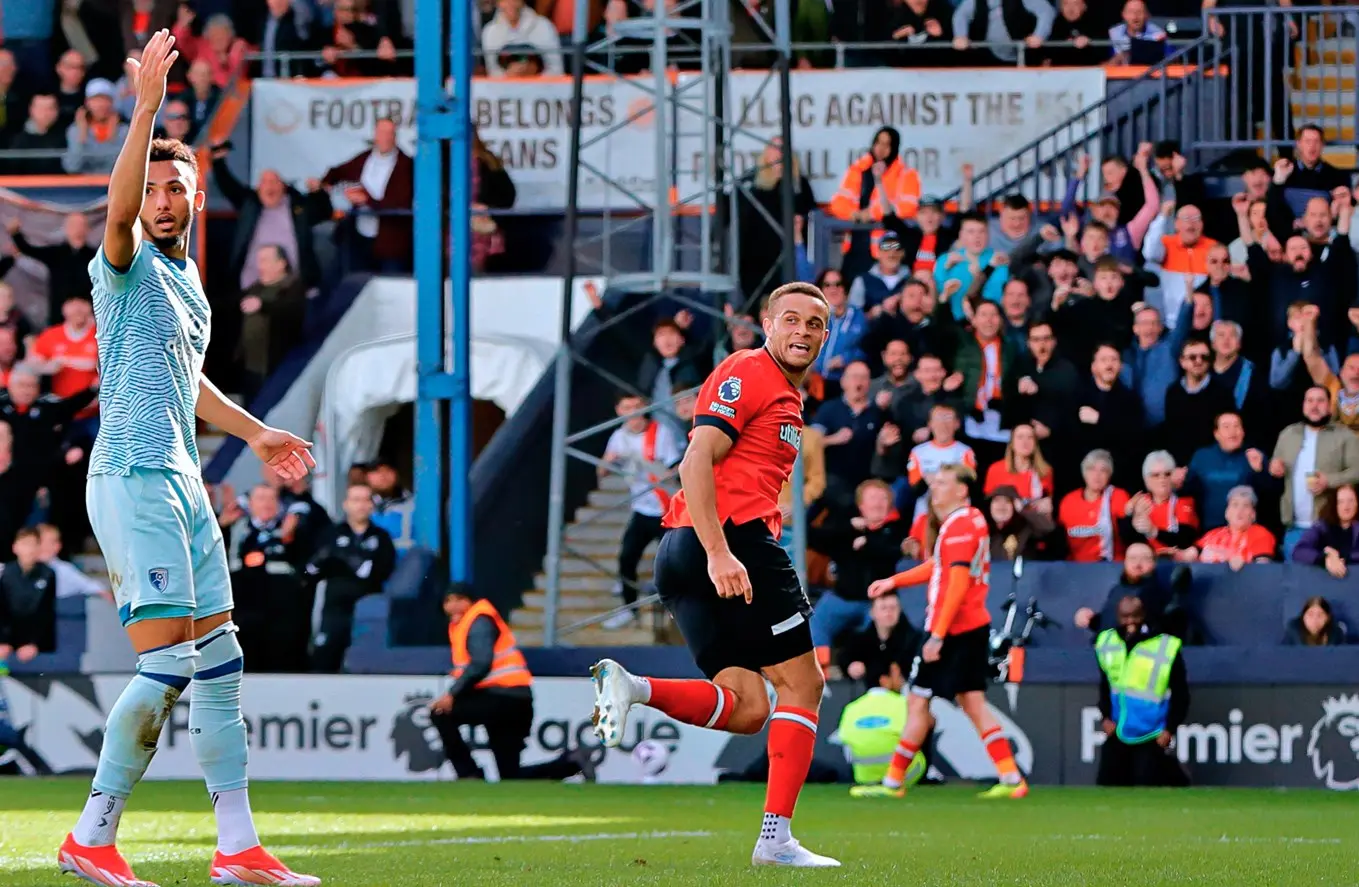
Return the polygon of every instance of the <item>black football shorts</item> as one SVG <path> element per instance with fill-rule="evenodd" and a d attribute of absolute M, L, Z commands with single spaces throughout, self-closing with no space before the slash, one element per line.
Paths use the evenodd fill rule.
<path fill-rule="evenodd" d="M 912 692 L 928 697 L 937 696 L 950 700 L 962 693 L 986 690 L 991 682 L 991 668 L 989 662 L 990 626 L 981 627 L 944 638 L 938 661 L 927 663 L 919 656 L 915 659 L 909 683 Z"/>

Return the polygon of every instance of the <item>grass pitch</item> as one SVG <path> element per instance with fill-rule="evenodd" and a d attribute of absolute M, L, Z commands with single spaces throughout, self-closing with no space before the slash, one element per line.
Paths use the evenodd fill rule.
<path fill-rule="evenodd" d="M 411 783 L 255 783 L 252 801 L 264 843 L 297 869 L 323 876 L 326 884 L 356 887 L 550 887 L 730 885 L 740 884 L 933 885 L 1250 885 L 1352 885 L 1359 852 L 1359 797 L 1338 793 L 1249 790 L 1126 791 L 1039 787 L 1023 802 L 982 802 L 971 786 L 921 787 L 902 801 L 852 801 L 842 786 L 811 786 L 803 794 L 794 831 L 811 849 L 841 858 L 844 868 L 811 872 L 750 868 L 749 858 L 760 820 L 763 789 L 754 785 L 621 787 L 596 785 Z M 158 782 L 140 785 L 122 822 L 120 845 L 141 877 L 169 886 L 205 884 L 216 833 L 202 784 Z M 89 786 L 84 779 L 0 780 L 0 886 L 76 885 L 55 872 L 55 850 L 76 816 Z"/>

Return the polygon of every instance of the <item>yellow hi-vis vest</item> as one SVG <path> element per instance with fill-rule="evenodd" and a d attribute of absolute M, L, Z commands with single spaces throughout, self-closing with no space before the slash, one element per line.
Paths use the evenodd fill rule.
<path fill-rule="evenodd" d="M 1111 719 L 1115 722 L 1117 738 L 1128 744 L 1144 743 L 1155 739 L 1165 728 L 1169 707 L 1169 685 L 1171 669 L 1182 645 L 1179 638 L 1164 634 L 1148 637 L 1129 649 L 1117 629 L 1107 629 L 1097 637 L 1095 648 L 1100 667 L 1108 678 L 1111 694 Z"/>
<path fill-rule="evenodd" d="M 907 720 L 907 703 L 901 695 L 884 688 L 873 688 L 845 707 L 838 728 L 839 739 L 849 753 L 855 782 L 859 784 L 880 783 L 885 775 Z"/>

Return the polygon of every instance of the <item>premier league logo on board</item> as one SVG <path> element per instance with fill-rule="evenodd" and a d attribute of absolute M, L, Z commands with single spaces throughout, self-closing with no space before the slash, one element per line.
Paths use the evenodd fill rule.
<path fill-rule="evenodd" d="M 153 568 L 148 571 L 148 579 L 152 588 L 159 593 L 165 593 L 168 586 L 168 569 L 164 568 Z"/>
<path fill-rule="evenodd" d="M 1342 695 L 1322 701 L 1324 716 L 1312 728 L 1307 751 L 1312 763 L 1314 775 L 1331 790 L 1359 790 L 1359 695 Z"/>
<path fill-rule="evenodd" d="M 736 402 L 740 399 L 742 391 L 742 379 L 733 376 L 728 378 L 721 383 L 718 388 L 718 397 L 723 403 L 732 404 Z"/>

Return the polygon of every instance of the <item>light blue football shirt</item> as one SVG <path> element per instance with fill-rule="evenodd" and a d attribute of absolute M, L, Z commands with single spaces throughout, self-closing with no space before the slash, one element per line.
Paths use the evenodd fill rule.
<path fill-rule="evenodd" d="M 210 309 L 194 262 L 168 258 L 153 245 L 142 240 L 127 272 L 120 274 L 109 263 L 102 248 L 88 266 L 92 282 L 100 377 L 100 427 L 90 458 L 89 475 L 128 475 L 135 468 L 160 469 L 198 476 L 201 472 L 196 442 L 196 406 L 203 363 L 210 336 Z"/>

